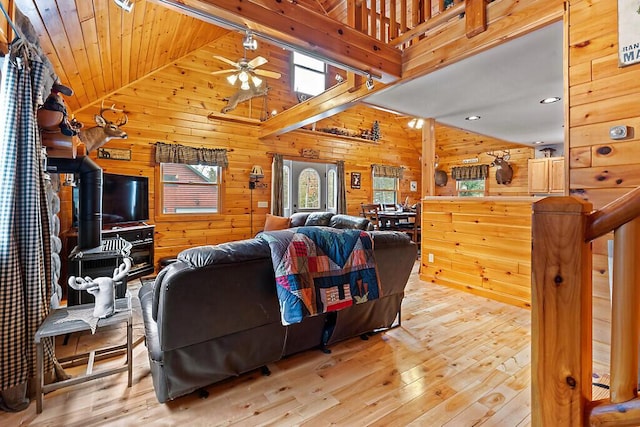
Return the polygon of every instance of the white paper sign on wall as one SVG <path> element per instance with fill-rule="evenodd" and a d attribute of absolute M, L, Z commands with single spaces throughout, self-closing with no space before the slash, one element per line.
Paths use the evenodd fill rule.
<path fill-rule="evenodd" d="M 618 0 L 618 31 L 619 53 L 619 66 L 622 67 L 640 62 L 640 0 Z"/>

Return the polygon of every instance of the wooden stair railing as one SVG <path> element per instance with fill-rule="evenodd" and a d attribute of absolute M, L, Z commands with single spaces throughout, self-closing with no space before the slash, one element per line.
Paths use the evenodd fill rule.
<path fill-rule="evenodd" d="M 640 400 L 637 396 L 640 335 L 640 261 L 636 258 L 640 251 L 640 187 L 593 213 L 590 203 L 571 197 L 550 197 L 535 203 L 533 207 L 532 236 L 532 426 L 571 426 L 594 425 L 629 426 L 640 425 Z M 610 399 L 592 402 L 592 258 L 591 241 L 610 232 L 614 230 L 614 266 L 613 271 Z"/>

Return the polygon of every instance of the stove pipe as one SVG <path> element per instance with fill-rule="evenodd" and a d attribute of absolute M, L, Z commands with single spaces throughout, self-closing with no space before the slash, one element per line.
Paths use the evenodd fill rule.
<path fill-rule="evenodd" d="M 47 171 L 53 173 L 71 173 L 78 174 L 79 196 L 78 229 L 78 248 L 81 250 L 91 249 L 101 246 L 102 216 L 102 169 L 88 157 L 85 156 L 74 159 L 62 158 L 47 158 Z"/>

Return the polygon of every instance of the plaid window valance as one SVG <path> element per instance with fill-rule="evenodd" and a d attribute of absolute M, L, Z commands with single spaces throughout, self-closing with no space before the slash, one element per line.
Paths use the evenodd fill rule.
<path fill-rule="evenodd" d="M 227 149 L 218 149 L 198 148 L 185 146 L 178 144 L 169 144 L 158 142 L 156 144 L 156 163 L 177 163 L 193 165 L 202 165 L 228 167 Z"/>
<path fill-rule="evenodd" d="M 374 164 L 372 167 L 374 176 L 378 177 L 401 178 L 403 177 L 403 169 L 405 168 L 395 166 L 381 165 Z"/>
<path fill-rule="evenodd" d="M 464 180 L 487 179 L 489 172 L 489 165 L 472 165 L 474 166 L 469 166 L 453 167 L 451 173 L 451 178 L 457 181 Z"/>

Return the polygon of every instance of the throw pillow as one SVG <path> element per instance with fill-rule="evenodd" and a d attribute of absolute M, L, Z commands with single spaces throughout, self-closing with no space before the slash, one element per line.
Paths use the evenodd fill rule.
<path fill-rule="evenodd" d="M 283 217 L 267 214 L 264 229 L 264 231 L 268 231 L 281 230 L 285 229 L 290 228 L 290 217 Z"/>

